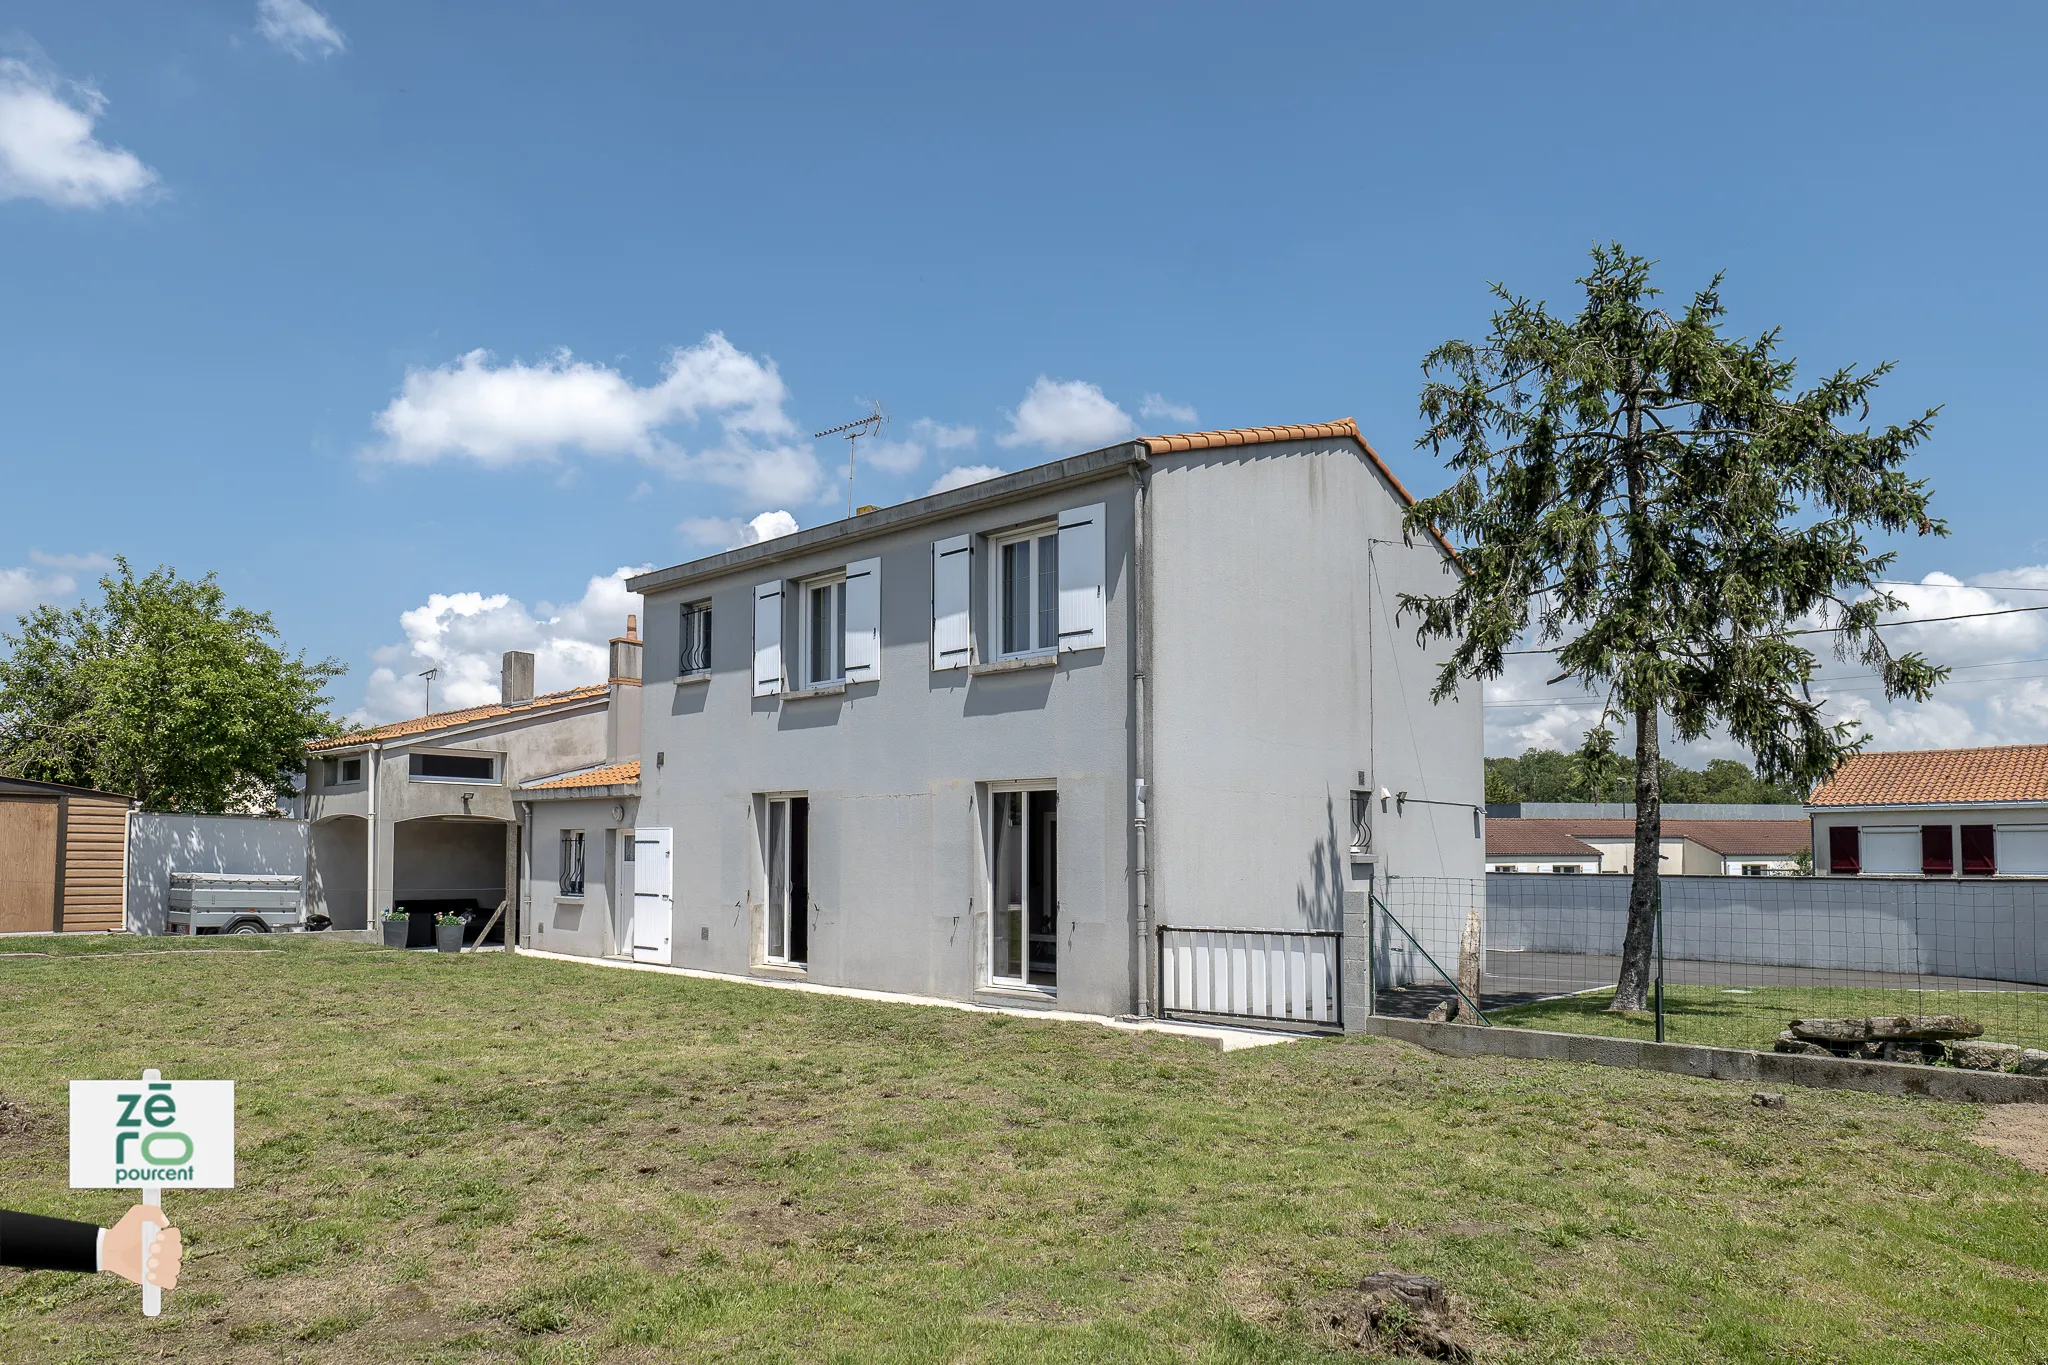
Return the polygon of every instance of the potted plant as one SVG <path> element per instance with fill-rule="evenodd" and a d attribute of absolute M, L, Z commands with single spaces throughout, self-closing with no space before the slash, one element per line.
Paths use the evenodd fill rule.
<path fill-rule="evenodd" d="M 382 926 L 383 944 L 388 948 L 407 948 L 410 929 L 410 917 L 405 911 L 389 907 L 382 915 Z"/>
<path fill-rule="evenodd" d="M 465 919 L 462 915 L 442 913 L 435 916 L 435 945 L 441 953 L 460 953 L 462 946 Z"/>

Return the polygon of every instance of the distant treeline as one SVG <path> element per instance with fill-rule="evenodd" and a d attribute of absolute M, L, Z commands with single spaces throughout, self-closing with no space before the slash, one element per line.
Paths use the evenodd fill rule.
<path fill-rule="evenodd" d="M 1485 786 L 1487 803 L 1604 801 L 1625 803 L 1634 799 L 1632 776 L 1602 775 L 1597 792 L 1589 792 L 1583 777 L 1584 765 L 1575 755 L 1548 749 L 1529 750 L 1517 758 L 1489 758 L 1485 760 Z M 1744 763 L 1729 759 L 1712 759 L 1703 770 L 1688 769 L 1667 759 L 1662 762 L 1662 800 L 1667 803 L 1765 803 L 1802 804 L 1805 793 L 1762 781 Z"/>

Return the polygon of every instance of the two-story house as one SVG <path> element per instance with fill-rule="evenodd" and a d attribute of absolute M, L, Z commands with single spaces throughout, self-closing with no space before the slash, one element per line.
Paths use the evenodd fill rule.
<path fill-rule="evenodd" d="M 1396 613 L 1401 592 L 1444 592 L 1461 569 L 1440 538 L 1403 536 L 1407 491 L 1348 421 L 1138 439 L 643 575 L 628 584 L 645 599 L 646 680 L 637 784 L 579 804 L 586 825 L 618 810 L 618 827 L 582 831 L 584 902 L 593 866 L 634 893 L 636 934 L 674 965 L 972 1000 L 1044 1004 L 1110 1014 L 1155 1010 L 1163 944 L 1172 990 L 1188 972 L 1235 973 L 1206 1009 L 1254 1013 L 1304 989 L 1322 1019 L 1328 958 L 1278 949 L 1245 975 L 1246 948 L 1174 950 L 1172 934 L 1210 928 L 1338 934 L 1349 893 L 1388 875 L 1482 877 L 1479 688 L 1439 704 L 1429 698 L 1442 650 L 1421 648 Z M 535 828 L 529 947 L 571 942 L 548 931 L 566 844 Z"/>

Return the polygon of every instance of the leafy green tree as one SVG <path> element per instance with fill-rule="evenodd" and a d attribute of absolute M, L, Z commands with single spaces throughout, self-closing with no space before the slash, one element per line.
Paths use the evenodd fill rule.
<path fill-rule="evenodd" d="M 1617 749 L 1614 732 L 1603 726 L 1585 731 L 1581 748 L 1571 757 L 1570 776 L 1573 787 L 1584 801 L 1597 802 L 1611 799 L 1624 779 L 1627 764 Z"/>
<path fill-rule="evenodd" d="M 1901 470 L 1910 452 L 1931 434 L 1935 409 L 1905 424 L 1848 430 L 1840 422 L 1868 423 L 1868 401 L 1890 366 L 1839 370 L 1801 391 L 1774 329 L 1753 341 L 1723 337 L 1719 276 L 1676 315 L 1659 308 L 1648 261 L 1615 245 L 1594 248 L 1580 313 L 1567 319 L 1496 284 L 1491 334 L 1484 342 L 1446 341 L 1424 360 L 1423 445 L 1447 457 L 1455 482 L 1408 509 L 1410 535 L 1434 527 L 1461 542 L 1466 571 L 1449 593 L 1401 597 L 1422 638 L 1455 641 L 1434 692 L 1453 695 L 1461 679 L 1499 676 L 1507 653 L 1533 628 L 1536 646 L 1554 654 L 1558 679 L 1575 680 L 1635 723 L 1635 874 L 1613 1009 L 1644 1007 L 1660 899 L 1661 725 L 1693 741 L 1720 726 L 1752 752 L 1766 781 L 1803 784 L 1822 777 L 1865 741 L 1849 723 L 1828 724 L 1807 689 L 1816 665 L 1800 622 L 1824 613 L 1836 655 L 1877 672 L 1887 697 L 1925 699 L 1946 672 L 1913 652 L 1894 656 L 1876 629 L 1882 614 L 1903 605 L 1879 584 L 1894 555 L 1871 551 L 1867 532 L 1946 534 L 1928 512 L 1928 487 Z"/>
<path fill-rule="evenodd" d="M 0 773 L 132 794 L 150 810 L 207 813 L 254 808 L 291 792 L 293 775 L 304 771 L 304 745 L 339 730 L 328 713 L 327 681 L 346 672 L 338 662 L 285 654 L 270 615 L 228 605 L 214 574 L 188 581 L 166 566 L 140 579 L 122 558 L 100 584 L 103 600 L 64 611 L 45 605 L 18 619 L 19 635 L 1 635 L 11 652 L 0 664 Z"/>

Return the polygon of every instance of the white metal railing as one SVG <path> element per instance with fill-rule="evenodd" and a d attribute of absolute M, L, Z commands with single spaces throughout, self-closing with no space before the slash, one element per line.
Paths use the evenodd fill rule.
<path fill-rule="evenodd" d="M 1158 996 L 1161 1013 L 1182 1013 L 1340 1027 L 1342 1016 L 1341 955 L 1342 934 L 1338 931 L 1158 927 Z"/>

